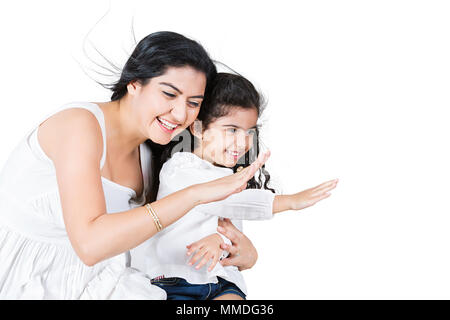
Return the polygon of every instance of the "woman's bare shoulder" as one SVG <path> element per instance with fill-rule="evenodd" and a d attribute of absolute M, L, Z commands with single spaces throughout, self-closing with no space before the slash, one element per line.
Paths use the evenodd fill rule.
<path fill-rule="evenodd" d="M 81 108 L 68 108 L 60 111 L 52 115 L 39 125 L 38 132 L 38 140 L 41 147 L 48 157 L 54 160 L 55 156 L 68 148 L 81 151 L 87 149 L 91 149 L 91 151 L 99 153 L 101 158 L 103 142 L 101 128 L 94 114 L 88 110 Z"/>

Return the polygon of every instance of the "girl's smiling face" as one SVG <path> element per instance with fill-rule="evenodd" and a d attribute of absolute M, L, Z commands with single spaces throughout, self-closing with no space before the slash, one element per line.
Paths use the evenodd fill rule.
<path fill-rule="evenodd" d="M 228 114 L 217 119 L 210 123 L 207 129 L 201 128 L 201 122 L 198 120 L 190 126 L 191 132 L 195 136 L 201 141 L 200 145 L 193 152 L 203 159 L 211 163 L 227 167 L 234 167 L 242 156 L 249 151 L 253 144 L 253 140 L 258 118 L 258 113 L 256 108 L 244 108 L 237 106 L 228 106 L 229 110 Z"/>
<path fill-rule="evenodd" d="M 192 68 L 193 67 L 169 67 L 165 73 L 157 77 L 151 78 L 149 82 L 143 85 L 138 82 L 133 82 L 128 85 L 128 92 L 130 97 L 133 113 L 134 120 L 139 126 L 140 134 L 156 143 L 164 145 L 168 143 L 179 133 L 189 126 L 196 118 L 199 112 L 203 97 L 206 85 L 206 78 L 205 74 Z"/>

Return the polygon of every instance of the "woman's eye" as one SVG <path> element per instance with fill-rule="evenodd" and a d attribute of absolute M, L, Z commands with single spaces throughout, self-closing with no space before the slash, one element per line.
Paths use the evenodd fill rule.
<path fill-rule="evenodd" d="M 235 133 L 237 130 L 234 128 L 229 128 L 225 130 L 229 133 Z"/>
<path fill-rule="evenodd" d="M 194 107 L 198 107 L 200 104 L 201 103 L 190 101 L 189 100 L 189 104 Z"/>
<path fill-rule="evenodd" d="M 163 91 L 163 93 L 167 96 L 172 98 L 176 96 L 175 94 L 170 93 Z"/>

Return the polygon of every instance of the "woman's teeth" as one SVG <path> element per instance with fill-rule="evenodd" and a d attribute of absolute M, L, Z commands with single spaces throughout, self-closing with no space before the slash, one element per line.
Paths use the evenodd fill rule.
<path fill-rule="evenodd" d="M 179 125 L 173 124 L 163 119 L 158 117 L 159 118 L 157 118 L 162 125 L 169 130 L 173 130 Z"/>

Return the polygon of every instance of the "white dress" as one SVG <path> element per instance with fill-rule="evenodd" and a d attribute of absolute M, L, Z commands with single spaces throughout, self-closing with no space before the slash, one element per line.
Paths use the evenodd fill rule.
<path fill-rule="evenodd" d="M 96 117 L 101 128 L 104 148 L 100 168 L 104 165 L 106 153 L 106 142 L 104 116 L 99 105 L 87 102 L 73 102 L 56 109 L 45 117 L 24 137 L 11 154 L 0 174 L 0 299 L 166 299 L 166 294 L 162 289 L 150 284 L 149 278 L 144 274 L 130 267 L 130 252 L 123 253 L 92 266 L 85 265 L 77 255 L 71 245 L 65 228 L 53 162 L 47 157 L 38 143 L 37 134 L 37 127 L 51 115 L 68 108 L 83 108 L 92 112 Z M 145 204 L 145 190 L 149 189 L 150 151 L 144 143 L 140 147 L 141 166 L 144 179 L 144 192 L 140 199 L 136 199 L 135 191 L 102 177 L 102 181 L 108 214 L 127 210 Z"/>

